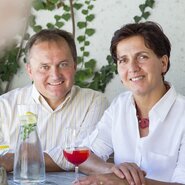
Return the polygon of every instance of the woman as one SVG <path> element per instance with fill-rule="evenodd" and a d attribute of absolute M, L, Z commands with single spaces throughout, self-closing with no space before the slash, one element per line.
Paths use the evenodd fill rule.
<path fill-rule="evenodd" d="M 140 185 L 138 184 L 156 185 L 185 183 L 185 98 L 177 93 L 172 85 L 164 80 L 165 75 L 169 69 L 170 65 L 170 56 L 171 46 L 169 40 L 163 32 L 159 25 L 153 22 L 144 22 L 146 23 L 127 24 L 115 32 L 111 42 L 111 53 L 114 60 L 116 62 L 119 75 L 123 84 L 129 91 L 121 94 L 116 98 L 105 112 L 102 118 L 92 136 L 92 143 L 91 147 L 92 153 L 88 160 L 81 166 L 81 171 L 88 174 L 97 173 L 109 173 L 114 172 L 116 176 L 112 174 L 106 175 L 98 175 L 84 178 L 79 181 L 80 184 L 117 184 L 115 185 L 133 184 Z M 114 152 L 114 164 L 104 161 Z"/>

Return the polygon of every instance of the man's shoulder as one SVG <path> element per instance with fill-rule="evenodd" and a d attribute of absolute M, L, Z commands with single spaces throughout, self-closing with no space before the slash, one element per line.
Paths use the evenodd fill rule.
<path fill-rule="evenodd" d="M 78 86 L 74 85 L 73 87 L 73 91 L 74 90 L 76 95 L 81 95 L 96 96 L 100 96 L 105 97 L 105 95 L 101 92 L 88 88 L 82 88 Z"/>
<path fill-rule="evenodd" d="M 1 95 L 0 98 L 0 100 L 5 99 L 7 99 L 11 98 L 11 99 L 16 97 L 19 96 L 20 96 L 24 94 L 31 94 L 32 90 L 32 85 L 28 85 L 21 88 L 18 88 L 11 90 L 6 93 Z"/>

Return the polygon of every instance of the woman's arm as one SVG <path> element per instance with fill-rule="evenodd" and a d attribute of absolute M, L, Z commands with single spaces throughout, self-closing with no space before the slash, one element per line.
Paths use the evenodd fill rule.
<path fill-rule="evenodd" d="M 112 172 L 111 169 L 114 165 L 113 163 L 108 163 L 103 160 L 94 154 L 92 152 L 89 157 L 84 163 L 79 166 L 80 171 L 88 175 L 95 174 L 105 173 L 109 173 Z"/>
<path fill-rule="evenodd" d="M 89 185 L 93 184 L 102 185 L 130 185 L 127 181 L 126 179 L 122 179 L 118 177 L 113 173 L 108 173 L 110 174 L 105 174 L 93 175 L 86 177 L 82 177 L 79 181 L 74 184 L 77 185 Z M 136 185 L 183 185 L 185 184 L 176 183 L 162 182 L 154 180 L 149 179 L 145 179 L 145 183 L 144 184 L 138 183 L 140 184 L 133 184 Z"/>

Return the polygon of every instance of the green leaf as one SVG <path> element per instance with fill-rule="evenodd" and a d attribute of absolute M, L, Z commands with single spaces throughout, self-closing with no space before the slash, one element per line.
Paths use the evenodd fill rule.
<path fill-rule="evenodd" d="M 94 5 L 89 5 L 88 8 L 90 10 L 92 10 L 94 7 Z"/>
<path fill-rule="evenodd" d="M 88 57 L 90 53 L 86 51 L 83 53 L 83 56 Z"/>
<path fill-rule="evenodd" d="M 82 63 L 83 59 L 82 57 L 77 57 L 77 64 L 78 64 Z"/>
<path fill-rule="evenodd" d="M 66 12 L 69 12 L 70 11 L 70 7 L 66 5 L 64 5 L 63 8 Z"/>
<path fill-rule="evenodd" d="M 54 17 L 56 21 L 59 21 L 62 17 L 63 16 L 55 15 Z"/>
<path fill-rule="evenodd" d="M 85 68 L 89 68 L 93 70 L 95 69 L 96 65 L 96 61 L 93 59 L 89 60 L 89 61 L 85 63 Z"/>
<path fill-rule="evenodd" d="M 90 3 L 90 1 L 85 1 L 85 4 L 89 5 Z"/>
<path fill-rule="evenodd" d="M 82 14 L 87 15 L 88 14 L 88 10 L 83 9 L 82 12 Z"/>
<path fill-rule="evenodd" d="M 80 50 L 83 51 L 84 51 L 85 48 L 84 47 L 80 47 Z"/>
<path fill-rule="evenodd" d="M 143 11 L 144 13 L 146 6 L 145 4 L 141 4 L 140 6 L 139 4 L 139 7 L 142 13 Z"/>
<path fill-rule="evenodd" d="M 38 32 L 42 30 L 42 27 L 39 25 L 35 26 L 34 25 L 33 30 L 36 32 Z"/>
<path fill-rule="evenodd" d="M 153 8 L 155 3 L 155 1 L 153 0 L 147 0 L 146 3 L 147 6 L 151 8 Z"/>
<path fill-rule="evenodd" d="M 66 5 L 63 5 L 63 2 L 59 2 L 57 5 L 57 7 L 58 9 Z M 66 11 L 66 10 L 65 9 L 65 11 Z"/>
<path fill-rule="evenodd" d="M 61 22 L 59 21 L 54 24 L 59 28 L 63 27 L 64 26 L 64 22 Z"/>
<path fill-rule="evenodd" d="M 89 41 L 85 41 L 85 46 L 89 46 L 90 44 L 90 42 Z"/>
<path fill-rule="evenodd" d="M 30 34 L 28 33 L 27 32 L 24 36 L 24 40 L 28 40 L 30 38 Z"/>
<path fill-rule="evenodd" d="M 39 10 L 41 10 L 45 8 L 44 3 L 42 0 L 34 0 L 32 6 L 33 4 L 34 9 L 38 11 Z"/>
<path fill-rule="evenodd" d="M 144 12 L 142 15 L 143 18 L 146 19 L 150 16 L 150 12 Z"/>
<path fill-rule="evenodd" d="M 79 42 L 80 43 L 84 41 L 85 40 L 85 36 L 81 35 L 82 36 L 78 36 L 77 39 Z"/>
<path fill-rule="evenodd" d="M 51 23 L 47 23 L 47 25 L 46 25 L 48 29 L 53 29 L 55 26 Z"/>
<path fill-rule="evenodd" d="M 71 16 L 70 13 L 66 13 L 62 15 L 62 18 L 66 21 L 68 21 L 69 20 Z"/>
<path fill-rule="evenodd" d="M 29 18 L 29 24 L 31 27 L 35 26 L 36 22 L 35 19 L 36 21 L 36 17 L 33 15 L 32 14 Z"/>
<path fill-rule="evenodd" d="M 85 22 L 81 22 L 81 21 L 77 23 L 78 28 L 80 28 L 81 29 L 86 27 L 87 25 L 87 23 Z"/>
<path fill-rule="evenodd" d="M 74 2 L 73 7 L 78 10 L 82 8 L 83 4 L 79 3 L 75 3 Z"/>
<path fill-rule="evenodd" d="M 84 81 L 88 78 L 92 76 L 92 72 L 91 74 L 90 70 L 78 70 L 75 75 L 75 80 L 78 81 Z"/>
<path fill-rule="evenodd" d="M 85 32 L 88 36 L 92 36 L 95 32 L 95 29 L 89 28 L 88 29 L 87 28 Z"/>
<path fill-rule="evenodd" d="M 135 16 L 134 19 L 135 23 L 136 23 L 140 22 L 141 18 L 140 16 Z"/>
<path fill-rule="evenodd" d="M 49 2 L 47 2 L 46 5 L 47 10 L 50 10 L 51 11 L 55 9 L 55 5 Z"/>
<path fill-rule="evenodd" d="M 95 18 L 95 15 L 93 14 L 89 14 L 91 15 L 86 16 L 86 20 L 90 22 Z"/>
<path fill-rule="evenodd" d="M 55 4 L 60 1 L 58 0 L 47 0 L 50 2 L 54 4 Z"/>

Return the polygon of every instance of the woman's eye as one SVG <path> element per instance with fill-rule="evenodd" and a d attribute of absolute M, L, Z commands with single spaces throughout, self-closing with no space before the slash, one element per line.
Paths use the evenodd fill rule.
<path fill-rule="evenodd" d="M 141 55 L 137 57 L 138 59 L 138 61 L 144 61 L 148 59 L 148 56 L 144 55 Z"/>
<path fill-rule="evenodd" d="M 118 63 L 121 64 L 125 64 L 129 61 L 125 58 L 120 58 L 122 59 L 118 59 Z"/>

